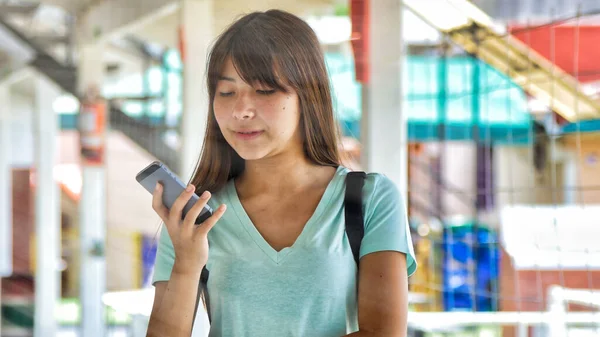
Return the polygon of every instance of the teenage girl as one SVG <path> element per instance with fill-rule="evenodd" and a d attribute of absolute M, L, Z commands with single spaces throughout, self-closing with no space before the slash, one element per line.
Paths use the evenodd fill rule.
<path fill-rule="evenodd" d="M 203 150 L 191 184 L 169 211 L 161 202 L 162 187 L 157 185 L 152 206 L 165 223 L 160 237 L 154 275 L 155 297 L 148 329 L 148 336 L 191 336 L 201 271 L 205 265 L 210 272 L 208 283 L 212 337 L 231 336 L 276 337 L 405 336 L 407 328 L 408 276 L 414 272 L 416 265 L 403 202 L 394 183 L 381 174 L 369 173 L 364 181 L 363 195 L 364 235 L 360 249 L 360 264 L 356 264 L 345 231 L 344 202 L 345 178 L 349 170 L 341 165 L 338 150 L 339 140 L 327 71 L 318 39 L 312 29 L 300 18 L 277 9 L 242 16 L 218 37 L 209 56 L 208 74 L 209 111 Z M 181 210 L 195 190 L 202 197 L 182 222 Z M 212 217 L 200 225 L 194 225 L 194 220 L 207 202 L 215 211 Z"/>

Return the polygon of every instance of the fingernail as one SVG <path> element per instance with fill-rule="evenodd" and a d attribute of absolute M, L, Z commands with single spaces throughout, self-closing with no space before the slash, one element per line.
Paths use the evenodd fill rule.
<path fill-rule="evenodd" d="M 186 191 L 190 192 L 193 191 L 193 185 L 188 185 L 186 189 Z"/>
<path fill-rule="evenodd" d="M 226 209 L 228 207 L 224 204 L 223 203 L 220 207 L 222 212 L 223 210 L 223 213 Z"/>
<path fill-rule="evenodd" d="M 202 193 L 201 198 L 204 199 L 208 199 L 209 195 L 209 193 L 210 192 L 206 191 Z"/>
<path fill-rule="evenodd" d="M 158 183 L 156 183 L 155 187 L 155 191 L 158 191 L 160 187 L 160 184 Z"/>

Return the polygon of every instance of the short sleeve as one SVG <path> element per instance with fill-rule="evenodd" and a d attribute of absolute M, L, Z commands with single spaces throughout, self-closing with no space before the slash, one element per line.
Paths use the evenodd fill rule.
<path fill-rule="evenodd" d="M 175 254 L 171 239 L 168 233 L 166 226 L 163 225 L 160 235 L 158 243 L 156 259 L 155 258 L 154 273 L 152 283 L 153 284 L 160 281 L 168 281 L 170 278 L 173 266 L 175 259 Z"/>
<path fill-rule="evenodd" d="M 398 251 L 406 254 L 407 260 L 407 272 L 410 277 L 415 271 L 417 266 L 404 203 L 401 197 L 398 189 L 394 182 L 382 174 L 371 173 L 367 175 L 363 190 L 364 200 L 364 209 L 365 231 L 360 250 L 360 258 L 371 253 L 381 251 Z"/>

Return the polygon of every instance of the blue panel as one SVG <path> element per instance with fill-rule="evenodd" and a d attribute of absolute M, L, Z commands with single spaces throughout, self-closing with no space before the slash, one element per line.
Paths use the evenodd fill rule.
<path fill-rule="evenodd" d="M 571 133 L 588 132 L 600 132 L 600 119 L 595 119 L 593 120 L 584 120 L 568 124 L 562 127 L 562 133 L 567 134 Z"/>
<path fill-rule="evenodd" d="M 470 125 L 458 124 L 447 124 L 440 128 L 440 123 L 431 123 L 420 121 L 409 121 L 407 127 L 408 137 L 408 141 L 413 142 L 434 142 L 446 140 L 449 141 L 473 141 L 474 128 Z M 479 129 L 479 141 L 484 144 L 526 146 L 531 143 L 532 137 L 532 130 L 527 127 L 515 127 L 491 126 L 484 129 Z M 341 122 L 343 135 L 359 139 L 360 133 L 360 121 L 348 121 L 342 120 Z"/>
<path fill-rule="evenodd" d="M 73 130 L 77 129 L 77 119 L 78 115 L 76 114 L 59 114 L 59 126 L 61 130 Z"/>
<path fill-rule="evenodd" d="M 479 128 L 479 140 L 486 143 L 524 145 L 531 143 L 531 117 L 527 109 L 527 99 L 522 89 L 503 74 L 481 61 L 468 57 L 452 57 L 445 60 L 446 68 L 440 57 L 422 56 L 408 56 L 403 69 L 403 86 L 405 93 L 403 107 L 408 116 L 408 136 L 410 141 L 473 140 L 475 120 Z M 360 84 L 355 82 L 352 59 L 341 54 L 329 53 L 326 58 L 334 92 L 337 116 L 342 122 L 342 128 L 345 135 L 355 136 L 361 113 Z M 476 91 L 478 98 L 479 116 L 473 116 L 473 97 L 474 87 L 472 79 L 475 65 L 479 67 L 479 81 Z M 440 107 L 445 107 L 446 116 L 441 116 L 439 112 Z M 441 121 L 445 121 L 444 126 L 445 134 L 439 130 Z M 446 85 L 441 85 L 440 78 L 446 78 Z M 439 90 L 447 88 L 443 96 Z M 445 71 L 445 76 L 440 77 L 440 71 Z M 440 99 L 444 99 L 444 104 L 440 104 Z"/>
<path fill-rule="evenodd" d="M 493 296 L 498 292 L 500 257 L 496 233 L 484 227 L 478 227 L 476 232 L 473 224 L 466 224 L 462 226 L 452 226 L 444 228 L 444 238 L 442 243 L 443 253 L 443 302 L 445 311 L 498 311 L 497 297 Z"/>
<path fill-rule="evenodd" d="M 157 242 L 156 237 L 152 236 L 142 236 L 141 248 L 142 268 L 142 287 L 150 286 L 151 282 L 152 273 L 155 261 L 157 249 Z"/>

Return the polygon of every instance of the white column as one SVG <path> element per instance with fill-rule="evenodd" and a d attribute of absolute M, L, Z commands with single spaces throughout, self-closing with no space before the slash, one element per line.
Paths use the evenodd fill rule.
<path fill-rule="evenodd" d="M 213 0 L 181 0 L 180 21 L 184 43 L 184 49 L 182 54 L 184 70 L 183 75 L 183 98 L 181 132 L 180 166 L 177 171 L 183 180 L 187 181 L 191 178 L 200 154 L 205 134 L 205 129 L 208 113 L 208 94 L 206 86 L 206 72 L 207 56 L 210 45 L 214 37 L 213 29 L 214 25 L 213 18 Z M 201 304 L 198 308 L 198 313 L 194 320 L 192 336 L 207 336 L 209 324 L 205 309 Z"/>
<path fill-rule="evenodd" d="M 517 324 L 517 337 L 528 337 L 528 330 L 529 326 L 525 324 L 521 323 Z"/>
<path fill-rule="evenodd" d="M 180 166 L 177 171 L 183 180 L 187 181 L 191 178 L 200 154 L 205 134 L 205 129 L 208 113 L 208 94 L 206 86 L 206 72 L 207 56 L 210 45 L 214 38 L 213 29 L 214 25 L 213 18 L 213 0 L 181 0 L 180 21 L 184 43 L 184 49 L 182 54 L 184 70 L 183 75 L 183 99 L 181 131 L 182 146 L 180 152 Z M 209 323 L 205 309 L 201 304 L 198 308 L 198 316 L 194 319 L 192 336 L 207 336 Z"/>
<path fill-rule="evenodd" d="M 181 134 L 180 166 L 177 170 L 183 180 L 188 181 L 192 174 L 199 157 L 204 137 L 204 133 L 208 112 L 208 95 L 206 85 L 206 74 L 207 52 L 213 37 L 213 0 L 182 0 L 180 22 L 184 40 L 183 63 L 184 67 L 183 78 L 183 98 Z"/>
<path fill-rule="evenodd" d="M 566 317 L 568 309 L 564 289 L 559 286 L 551 286 L 547 291 L 547 299 L 548 297 L 547 310 L 548 314 L 552 316 L 551 322 L 547 326 L 547 336 L 552 337 L 568 337 L 568 328 L 566 322 Z"/>
<path fill-rule="evenodd" d="M 367 171 L 383 173 L 397 184 L 406 203 L 407 179 L 407 124 L 405 115 L 402 108 L 403 95 L 401 74 L 404 57 L 402 29 L 402 1 L 394 0 L 377 0 L 370 2 L 370 82 L 363 94 L 364 105 L 368 109 L 363 109 L 361 131 L 361 142 L 363 146 L 362 167 Z"/>
<path fill-rule="evenodd" d="M 35 115 L 34 120 L 36 175 L 35 219 L 36 255 L 34 337 L 53 336 L 57 333 L 57 327 L 55 312 L 60 296 L 60 272 L 59 268 L 61 256 L 60 225 L 60 209 L 58 185 L 55 181 L 53 171 L 58 159 L 57 149 L 58 117 L 53 110 L 53 103 L 60 93 L 57 87 L 42 75 L 35 75 Z"/>
<path fill-rule="evenodd" d="M 475 210 L 472 203 L 468 201 L 477 197 L 477 183 L 475 177 L 477 177 L 476 166 L 476 153 L 477 149 L 475 143 L 457 142 L 444 142 L 440 149 L 443 151 L 443 163 L 441 175 L 442 180 L 450 186 L 461 190 L 466 194 L 451 192 L 445 189 L 442 194 L 444 209 L 444 216 L 450 217 L 468 214 L 474 214 Z"/>
<path fill-rule="evenodd" d="M 80 262 L 80 291 L 82 322 L 82 336 L 104 336 L 105 323 L 104 316 L 104 306 L 102 302 L 102 297 L 106 290 L 106 263 L 104 254 L 105 246 L 106 218 L 106 177 L 104 168 L 90 167 L 82 167 L 82 174 L 83 183 L 80 204 L 80 247 L 81 251 Z"/>
<path fill-rule="evenodd" d="M 12 184 L 11 161 L 11 141 L 10 137 L 11 133 L 10 125 L 11 121 L 11 116 L 10 91 L 8 85 L 0 86 L 0 278 L 8 276 L 12 274 L 13 245 L 12 222 Z"/>
<path fill-rule="evenodd" d="M 104 336 L 105 326 L 103 297 L 106 287 L 106 260 L 104 256 L 106 236 L 106 175 L 104 166 L 97 166 L 93 167 L 82 165 L 82 189 L 79 207 L 80 255 L 80 291 L 82 323 L 81 330 L 81 336 Z M 80 55 L 78 75 L 78 92 L 81 96 L 92 87 L 101 88 L 104 80 L 103 48 L 101 44 L 80 45 Z"/>
<path fill-rule="evenodd" d="M 573 205 L 577 203 L 579 198 L 578 192 L 579 180 L 578 156 L 570 153 L 566 153 L 563 160 L 563 184 L 564 204 Z"/>
<path fill-rule="evenodd" d="M 9 90 L 8 86 L 0 86 L 0 288 L 1 290 L 2 277 L 6 277 L 12 274 L 13 245 L 12 222 L 12 186 L 11 167 L 10 126 L 11 108 Z M 2 329 L 0 321 L 0 333 Z M 0 292 L 0 304 L 1 302 L 1 291 Z"/>

